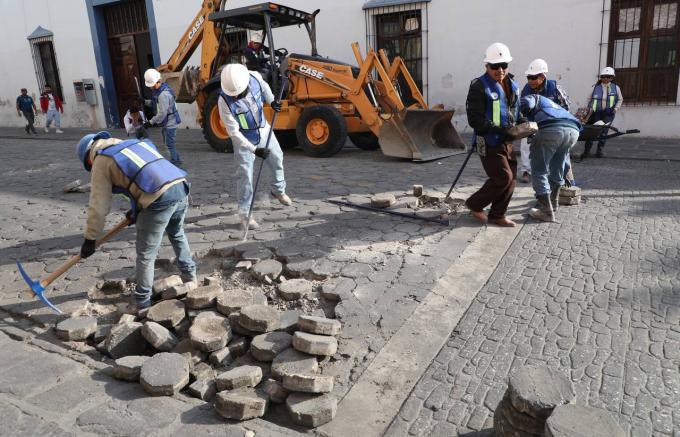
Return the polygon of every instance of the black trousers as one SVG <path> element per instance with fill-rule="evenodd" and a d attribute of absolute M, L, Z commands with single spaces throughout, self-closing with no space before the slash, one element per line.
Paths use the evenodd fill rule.
<path fill-rule="evenodd" d="M 28 134 L 30 130 L 30 132 L 37 133 L 35 128 L 34 126 L 35 116 L 33 112 L 34 111 L 22 111 L 23 115 L 26 119 L 28 124 L 25 126 L 25 130 Z"/>
<path fill-rule="evenodd" d="M 603 111 L 598 111 L 593 113 L 589 119 L 587 124 L 593 124 L 599 121 L 603 121 L 605 124 L 609 124 L 613 121 L 615 117 L 615 113 L 611 112 L 611 113 Z M 590 140 L 585 142 L 584 147 L 584 152 L 590 152 L 593 142 L 594 141 Z M 602 139 L 598 141 L 597 147 L 599 151 L 605 146 L 606 140 Z M 602 132 L 602 136 L 606 136 L 608 132 L 608 128 L 604 128 Z"/>

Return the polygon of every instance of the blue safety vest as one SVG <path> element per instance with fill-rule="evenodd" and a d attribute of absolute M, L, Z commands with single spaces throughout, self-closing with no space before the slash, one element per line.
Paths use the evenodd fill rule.
<path fill-rule="evenodd" d="M 133 212 L 136 211 L 136 200 L 129 191 L 133 183 L 144 193 L 154 193 L 173 182 L 185 178 L 187 173 L 175 166 L 158 152 L 154 144 L 147 140 L 130 139 L 98 151 L 96 155 L 101 155 L 111 157 L 119 168 L 130 181 L 127 187 L 113 186 L 112 192 L 125 194 L 130 200 Z"/>
<path fill-rule="evenodd" d="M 170 87 L 166 83 L 162 83 L 160 87 L 152 90 L 152 96 L 155 103 L 157 113 L 159 109 L 158 98 L 163 91 L 168 91 L 173 98 L 173 106 L 171 111 L 166 115 L 164 119 L 160 124 L 162 126 L 166 125 L 169 117 L 174 114 L 175 120 L 177 124 L 181 123 L 181 119 L 176 105 L 176 97 L 174 93 Z"/>
<path fill-rule="evenodd" d="M 569 112 L 550 99 L 541 95 L 533 94 L 522 98 L 522 104 L 524 104 L 528 101 L 535 100 L 533 108 L 527 113 L 525 113 L 528 119 L 537 123 L 539 128 L 547 126 L 559 120 L 564 120 L 573 123 L 575 128 L 581 130 L 582 128 L 581 124 L 578 119 Z"/>
<path fill-rule="evenodd" d="M 249 86 L 249 92 L 244 98 L 239 99 L 226 95 L 224 92 L 220 91 L 221 96 L 227 104 L 231 113 L 238 122 L 241 133 L 254 145 L 258 145 L 261 139 L 259 129 L 265 127 L 265 120 L 263 112 L 263 106 L 265 102 L 261 87 L 259 81 L 252 75 L 250 75 Z M 253 103 L 257 104 L 260 123 L 259 124 L 251 109 Z"/>
<path fill-rule="evenodd" d="M 528 83 L 524 87 L 521 93 L 521 97 L 533 94 L 538 94 L 542 96 L 546 97 L 558 104 L 559 104 L 558 98 L 559 96 L 559 92 L 557 88 L 557 84 L 555 80 L 545 80 L 542 87 L 540 91 L 538 92 L 531 88 Z"/>
<path fill-rule="evenodd" d="M 508 100 L 501 84 L 492 79 L 487 73 L 478 78 L 483 82 L 487 101 L 486 106 L 486 116 L 495 126 L 502 127 L 507 127 L 511 125 L 510 115 L 513 115 L 512 122 L 516 121 L 519 117 L 519 106 L 517 103 L 514 108 L 509 108 L 507 104 Z M 484 136 L 485 144 L 492 147 L 497 146 L 503 143 L 503 134 L 489 133 Z M 516 84 L 512 79 L 508 78 L 510 82 L 511 91 L 516 97 L 517 101 L 519 98 L 519 90 Z M 476 132 L 475 136 L 480 136 Z"/>
<path fill-rule="evenodd" d="M 604 88 L 601 83 L 596 84 L 594 87 L 591 98 L 592 104 L 592 108 L 594 112 L 603 111 L 609 109 L 614 108 L 618 102 L 618 89 L 616 84 L 610 81 L 609 88 L 609 93 L 604 97 Z"/>

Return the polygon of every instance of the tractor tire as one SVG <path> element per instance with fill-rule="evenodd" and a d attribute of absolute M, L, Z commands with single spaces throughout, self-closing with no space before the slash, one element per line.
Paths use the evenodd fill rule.
<path fill-rule="evenodd" d="M 221 121 L 218 107 L 219 93 L 219 87 L 210 93 L 206 101 L 203 111 L 203 117 L 202 126 L 203 134 L 206 140 L 211 147 L 218 152 L 229 153 L 233 153 L 233 146 L 232 141 L 229 137 L 227 132 Z"/>
<path fill-rule="evenodd" d="M 349 137 L 353 144 L 360 149 L 369 151 L 378 150 L 379 146 L 378 138 L 371 132 L 359 132 L 355 133 L 350 133 Z"/>
<path fill-rule="evenodd" d="M 279 130 L 274 132 L 282 150 L 290 150 L 296 148 L 298 144 L 297 138 L 295 130 Z"/>
<path fill-rule="evenodd" d="M 318 106 L 311 106 L 304 109 L 298 122 L 296 129 L 296 135 L 300 146 L 307 155 L 314 157 L 329 157 L 335 154 L 342 149 L 347 139 L 347 126 L 343 116 L 335 107 L 331 106 L 320 105 Z"/>

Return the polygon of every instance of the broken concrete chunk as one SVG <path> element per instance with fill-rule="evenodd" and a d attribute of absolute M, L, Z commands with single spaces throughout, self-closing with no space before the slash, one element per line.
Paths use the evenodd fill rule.
<path fill-rule="evenodd" d="M 108 355 L 115 359 L 131 355 L 140 355 L 147 349 L 147 344 L 143 337 L 141 332 L 142 324 L 137 322 L 121 324 L 114 326 L 105 341 L 104 347 Z"/>
<path fill-rule="evenodd" d="M 305 279 L 298 278 L 300 279 L 292 279 L 281 283 L 278 287 L 278 293 L 283 299 L 288 301 L 297 300 L 313 292 L 313 283 Z"/>
<path fill-rule="evenodd" d="M 548 418 L 556 406 L 571 403 L 575 398 L 575 393 L 572 383 L 566 374 L 546 366 L 535 366 L 527 365 L 514 372 L 509 378 L 508 390 L 512 404 L 518 411 L 543 420 Z"/>
<path fill-rule="evenodd" d="M 396 203 L 396 197 L 392 194 L 377 194 L 371 198 L 370 202 L 372 207 L 377 208 L 388 208 Z"/>
<path fill-rule="evenodd" d="M 155 349 L 166 352 L 171 350 L 176 346 L 178 341 L 177 337 L 168 330 L 168 329 L 157 323 L 152 321 L 147 321 L 142 328 L 142 335 Z"/>
<path fill-rule="evenodd" d="M 253 337 L 260 334 L 259 332 L 252 331 L 243 327 L 239 322 L 240 316 L 240 312 L 233 312 L 228 317 L 232 331 L 237 334 L 249 337 Z"/>
<path fill-rule="evenodd" d="M 236 420 L 244 420 L 261 417 L 265 414 L 268 403 L 266 395 L 260 391 L 250 388 L 243 388 L 235 390 L 221 392 L 216 395 L 215 406 L 216 411 L 224 418 Z"/>
<path fill-rule="evenodd" d="M 313 355 L 322 355 L 329 356 L 336 353 L 338 344 L 336 338 L 331 336 L 319 335 L 299 331 L 294 333 L 292 344 L 295 349 L 302 352 Z"/>
<path fill-rule="evenodd" d="M 311 393 L 328 393 L 333 390 L 334 382 L 333 376 L 314 374 L 292 374 L 283 376 L 283 387 L 291 391 Z"/>
<path fill-rule="evenodd" d="M 197 349 L 189 338 L 184 338 L 186 339 L 181 340 L 177 345 L 171 352 L 183 355 L 188 362 L 189 362 L 190 366 L 194 366 L 207 358 L 207 354 L 204 352 Z"/>
<path fill-rule="evenodd" d="M 58 337 L 67 341 L 84 341 L 91 335 L 95 333 L 97 326 L 97 319 L 94 317 L 72 317 L 59 322 L 56 326 L 55 330 Z"/>
<path fill-rule="evenodd" d="M 238 289 L 230 289 L 218 295 L 216 302 L 217 310 L 226 316 L 234 312 L 239 312 L 243 307 L 255 304 L 252 290 Z"/>
<path fill-rule="evenodd" d="M 216 312 L 204 312 L 195 318 L 189 332 L 189 337 L 196 348 L 205 352 L 211 352 L 225 347 L 231 338 L 231 330 L 228 319 Z"/>
<path fill-rule="evenodd" d="M 580 436 L 603 437 L 623 437 L 627 435 L 617 423 L 612 414 L 605 410 L 589 407 L 577 405 L 562 405 L 555 408 L 553 412 L 547 420 L 545 426 L 545 437 L 567 437 Z"/>
<path fill-rule="evenodd" d="M 185 299 L 186 307 L 193 309 L 200 309 L 214 306 L 217 296 L 223 292 L 222 286 L 218 284 L 214 285 L 210 285 L 196 288 L 188 292 Z"/>
<path fill-rule="evenodd" d="M 282 383 L 273 379 L 268 379 L 263 385 L 263 389 L 264 393 L 268 396 L 271 402 L 280 403 L 284 403 L 290 391 L 283 387 Z"/>
<path fill-rule="evenodd" d="M 280 321 L 280 317 L 279 313 L 276 309 L 262 305 L 251 305 L 241 309 L 238 323 L 243 327 L 251 331 L 262 333 L 275 330 L 279 327 Z"/>
<path fill-rule="evenodd" d="M 149 357 L 147 356 L 140 356 L 132 355 L 121 358 L 115 360 L 112 372 L 113 377 L 117 379 L 128 381 L 138 382 L 140 377 L 141 368 L 143 364 Z"/>
<path fill-rule="evenodd" d="M 135 322 L 136 320 L 135 316 L 131 314 L 122 314 L 120 318 L 119 319 L 118 324 L 128 323 Z"/>
<path fill-rule="evenodd" d="M 270 332 L 254 337 L 251 343 L 250 350 L 252 356 L 259 361 L 267 362 L 271 361 L 280 353 L 291 346 L 292 340 L 292 336 L 285 332 Z"/>
<path fill-rule="evenodd" d="M 99 343 L 105 340 L 106 338 L 109 334 L 113 326 L 114 325 L 106 324 L 104 325 L 98 325 L 93 336 L 93 339 L 95 343 Z"/>
<path fill-rule="evenodd" d="M 300 393 L 291 393 L 286 400 L 286 405 L 291 418 L 293 422 L 299 425 L 311 428 L 317 427 L 329 422 L 334 418 L 337 411 L 337 400 L 332 396 L 327 394 L 323 395 Z"/>
<path fill-rule="evenodd" d="M 250 344 L 250 340 L 248 337 L 244 337 L 238 336 L 240 337 L 234 337 L 227 347 L 229 348 L 233 356 L 236 357 L 242 356 L 248 352 Z"/>
<path fill-rule="evenodd" d="M 332 278 L 323 283 L 321 287 L 321 297 L 331 301 L 339 301 L 353 291 L 356 286 L 356 284 L 354 280 L 350 278 Z"/>
<path fill-rule="evenodd" d="M 207 379 L 214 379 L 216 374 L 214 369 L 208 364 L 204 362 L 202 362 L 193 366 L 190 370 L 190 380 Z"/>
<path fill-rule="evenodd" d="M 559 199 L 559 204 L 565 206 L 577 205 L 580 203 L 581 197 L 581 196 L 568 197 L 566 196 L 560 196 Z"/>
<path fill-rule="evenodd" d="M 440 193 L 432 192 L 424 192 L 419 198 L 421 202 L 434 204 L 435 203 L 440 203 L 444 200 L 444 195 Z"/>
<path fill-rule="evenodd" d="M 292 348 L 289 348 L 277 355 L 272 362 L 271 368 L 271 372 L 274 379 L 281 380 L 285 374 L 305 374 L 318 372 L 318 362 L 316 357 L 300 352 Z"/>
<path fill-rule="evenodd" d="M 262 381 L 263 374 L 261 368 L 257 366 L 243 365 L 219 374 L 215 379 L 218 391 L 231 390 L 243 387 L 254 387 Z"/>
<path fill-rule="evenodd" d="M 256 278 L 260 280 L 264 280 L 268 277 L 272 280 L 277 280 L 283 270 L 283 265 L 279 261 L 271 259 L 267 259 L 259 262 L 253 267 L 252 271 Z"/>
<path fill-rule="evenodd" d="M 162 293 L 162 300 L 175 299 L 180 299 L 186 296 L 189 291 L 198 288 L 198 283 L 194 281 L 190 281 L 185 283 L 177 285 L 174 285 L 166 289 Z"/>
<path fill-rule="evenodd" d="M 284 331 L 289 333 L 292 335 L 298 328 L 298 323 L 299 317 L 302 313 L 298 310 L 288 310 L 280 313 L 280 323 L 279 327 L 276 331 Z"/>
<path fill-rule="evenodd" d="M 243 269 L 247 270 L 251 268 L 253 264 L 253 262 L 249 260 L 242 260 L 238 262 L 235 267 L 237 269 Z"/>
<path fill-rule="evenodd" d="M 169 329 L 175 327 L 180 324 L 186 315 L 184 303 L 175 299 L 162 301 L 152 306 L 147 313 L 147 319 L 156 322 Z"/>
<path fill-rule="evenodd" d="M 412 188 L 412 195 L 416 197 L 419 197 L 423 195 L 423 185 L 413 185 Z"/>
<path fill-rule="evenodd" d="M 65 193 L 74 192 L 77 187 L 81 185 L 81 179 L 77 179 L 65 185 L 61 190 Z"/>
<path fill-rule="evenodd" d="M 211 379 L 196 379 L 188 388 L 188 392 L 190 395 L 202 400 L 208 402 L 212 401 L 217 391 L 215 381 Z"/>
<path fill-rule="evenodd" d="M 315 316 L 301 315 L 298 322 L 298 328 L 302 331 L 314 334 L 333 336 L 338 335 L 341 330 L 341 324 L 338 320 Z"/>
<path fill-rule="evenodd" d="M 140 378 L 140 382 L 145 391 L 153 396 L 172 396 L 176 394 L 189 383 L 189 364 L 185 357 L 176 353 L 172 353 L 163 352 L 155 355 L 144 362 L 141 369 Z"/>
<path fill-rule="evenodd" d="M 177 286 L 181 285 L 183 281 L 179 275 L 173 275 L 168 277 L 156 280 L 153 284 L 153 294 L 157 294 L 161 293 L 170 287 Z"/>
<path fill-rule="evenodd" d="M 221 283 L 221 278 L 218 276 L 207 276 L 209 277 L 205 277 L 203 281 L 203 285 L 220 285 Z"/>
<path fill-rule="evenodd" d="M 209 359 L 210 363 L 216 366 L 226 366 L 230 364 L 235 358 L 232 353 L 228 346 L 214 351 L 210 354 Z"/>
<path fill-rule="evenodd" d="M 573 187 L 561 187 L 560 189 L 559 196 L 562 197 L 576 197 L 581 195 L 581 188 L 576 186 L 571 186 Z"/>

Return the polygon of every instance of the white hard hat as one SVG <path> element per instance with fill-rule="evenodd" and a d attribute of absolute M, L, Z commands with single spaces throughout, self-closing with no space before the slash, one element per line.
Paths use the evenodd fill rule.
<path fill-rule="evenodd" d="M 161 74 L 156 69 L 150 68 L 152 69 L 147 69 L 144 74 L 145 85 L 148 87 L 152 87 L 161 80 Z"/>
<path fill-rule="evenodd" d="M 248 86 L 250 79 L 250 74 L 247 68 L 241 64 L 228 64 L 221 70 L 221 88 L 226 95 L 233 97 L 242 93 Z"/>
<path fill-rule="evenodd" d="M 607 75 L 611 76 L 615 76 L 615 70 L 611 67 L 606 67 L 602 69 L 600 73 L 600 76 Z"/>
<path fill-rule="evenodd" d="M 497 63 L 508 63 L 512 61 L 512 59 L 509 48 L 503 43 L 496 42 L 490 45 L 486 50 L 485 54 L 484 63 L 494 64 Z"/>
<path fill-rule="evenodd" d="M 253 31 L 251 32 L 250 41 L 261 43 L 262 43 L 263 37 L 263 33 L 260 31 Z"/>
<path fill-rule="evenodd" d="M 533 75 L 544 74 L 548 72 L 548 66 L 545 60 L 539 58 L 534 60 L 530 63 L 526 72 L 524 73 L 527 75 Z"/>

